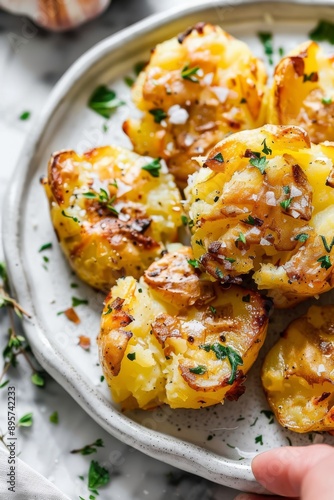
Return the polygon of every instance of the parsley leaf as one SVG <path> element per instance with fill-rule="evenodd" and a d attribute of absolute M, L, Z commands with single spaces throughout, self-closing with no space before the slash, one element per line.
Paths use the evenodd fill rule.
<path fill-rule="evenodd" d="M 224 275 L 222 271 L 217 267 L 216 266 L 215 273 L 218 279 L 222 280 L 224 279 Z"/>
<path fill-rule="evenodd" d="M 245 219 L 244 219 L 240 221 L 246 224 L 254 226 L 258 226 L 259 227 L 263 225 L 263 220 L 260 219 L 251 215 L 250 215 Z"/>
<path fill-rule="evenodd" d="M 33 422 L 33 414 L 31 413 L 27 413 L 20 418 L 17 424 L 17 427 L 28 427 L 32 426 Z"/>
<path fill-rule="evenodd" d="M 193 75 L 196 75 L 200 69 L 198 66 L 191 68 L 190 69 L 189 64 L 186 64 L 181 71 L 181 77 L 194 83 L 199 83 L 199 80 Z"/>
<path fill-rule="evenodd" d="M 160 124 L 162 120 L 164 120 L 167 116 L 167 114 L 163 109 L 159 108 L 155 108 L 157 109 L 153 109 L 149 110 L 149 112 L 154 118 L 154 122 Z"/>
<path fill-rule="evenodd" d="M 30 111 L 26 111 L 22 113 L 19 117 L 19 118 L 21 121 L 25 121 L 29 119 L 31 115 L 31 112 Z"/>
<path fill-rule="evenodd" d="M 320 236 L 320 237 L 322 240 L 324 247 L 328 254 L 329 253 L 330 253 L 334 245 L 334 238 L 333 236 L 332 240 L 330 244 L 328 244 L 325 236 L 321 235 Z"/>
<path fill-rule="evenodd" d="M 98 462 L 94 461 L 92 461 L 90 465 L 90 466 L 88 474 L 88 488 L 91 490 L 96 489 L 107 484 L 108 483 L 110 479 L 110 475 L 108 470 L 101 466 Z"/>
<path fill-rule="evenodd" d="M 41 246 L 38 251 L 41 252 L 52 248 L 52 243 L 50 242 L 51 243 L 47 243 Z"/>
<path fill-rule="evenodd" d="M 211 306 L 210 307 L 210 311 L 211 311 L 214 316 L 216 313 L 217 312 L 215 307 Z"/>
<path fill-rule="evenodd" d="M 317 258 L 317 262 L 321 263 L 321 268 L 329 269 L 332 265 L 330 259 L 331 258 L 327 255 L 325 256 L 323 256 L 318 259 Z"/>
<path fill-rule="evenodd" d="M 292 198 L 287 198 L 289 199 L 283 200 L 284 201 L 280 202 L 280 206 L 285 210 L 286 210 L 290 207 L 292 200 Z"/>
<path fill-rule="evenodd" d="M 88 192 L 82 193 L 82 196 L 88 199 L 94 199 L 96 200 L 103 205 L 115 215 L 118 215 L 119 213 L 112 204 L 116 201 L 116 196 L 114 195 L 111 196 L 109 192 L 107 192 L 104 188 L 100 188 L 100 192 L 98 193 L 94 191 L 90 191 Z M 117 188 L 117 182 L 109 184 Z"/>
<path fill-rule="evenodd" d="M 201 268 L 200 267 L 200 264 L 198 260 L 196 259 L 187 259 L 188 264 L 197 269 Z"/>
<path fill-rule="evenodd" d="M 84 447 L 77 449 L 71 450 L 70 453 L 73 454 L 89 455 L 97 452 L 97 448 L 100 447 L 104 447 L 104 444 L 102 439 L 97 439 L 95 442 L 84 446 Z"/>
<path fill-rule="evenodd" d="M 260 435 L 255 438 L 255 443 L 258 444 L 263 445 L 263 439 L 262 435 Z"/>
<path fill-rule="evenodd" d="M 37 372 L 31 376 L 31 380 L 33 384 L 39 387 L 44 387 L 45 383 L 45 380 L 43 376 Z"/>
<path fill-rule="evenodd" d="M 50 415 L 49 420 L 50 422 L 56 425 L 59 423 L 59 416 L 57 411 L 55 411 Z"/>
<path fill-rule="evenodd" d="M 264 174 L 269 162 L 265 156 L 261 157 L 250 158 L 249 162 L 250 164 L 251 165 L 259 169 L 262 175 L 264 175 Z"/>
<path fill-rule="evenodd" d="M 127 86 L 131 88 L 132 87 L 134 83 L 134 79 L 133 78 L 129 76 L 125 76 L 124 78 L 124 82 L 125 82 Z"/>
<path fill-rule="evenodd" d="M 316 27 L 316 28 L 309 33 L 310 38 L 315 41 L 327 41 L 332 44 L 334 44 L 334 24 L 328 21 L 322 20 L 321 20 Z"/>
<path fill-rule="evenodd" d="M 88 305 L 89 303 L 89 301 L 85 299 L 81 299 L 76 297 L 72 297 L 72 307 L 76 307 L 80 305 Z"/>
<path fill-rule="evenodd" d="M 304 243 L 309 238 L 309 234 L 305 233 L 300 233 L 296 235 L 294 239 L 301 242 L 302 243 Z"/>
<path fill-rule="evenodd" d="M 213 158 L 213 160 L 215 160 L 219 162 L 219 163 L 223 163 L 224 161 L 224 159 L 221 153 L 216 154 Z"/>
<path fill-rule="evenodd" d="M 269 64 L 273 65 L 273 59 L 272 57 L 274 52 L 273 49 L 273 40 L 272 33 L 266 32 L 260 32 L 259 31 L 258 36 L 264 48 L 265 53 L 268 57 Z"/>
<path fill-rule="evenodd" d="M 238 238 L 236 240 L 236 244 L 238 244 L 238 242 L 243 242 L 241 243 L 246 244 L 246 240 L 245 235 L 241 232 L 240 231 Z"/>
<path fill-rule="evenodd" d="M 148 64 L 147 61 L 139 61 L 134 65 L 133 70 L 136 76 L 138 76 L 141 72 L 147 65 Z"/>
<path fill-rule="evenodd" d="M 236 375 L 237 367 L 243 365 L 243 361 L 241 357 L 235 350 L 228 346 L 225 346 L 217 342 L 213 344 L 208 344 L 200 345 L 199 347 L 207 352 L 213 351 L 217 359 L 222 360 L 227 358 L 231 366 L 231 375 L 228 381 L 229 386 L 234 382 Z"/>
<path fill-rule="evenodd" d="M 136 358 L 136 354 L 135 352 L 133 353 L 129 353 L 127 354 L 127 358 L 131 361 L 135 360 Z"/>
<path fill-rule="evenodd" d="M 117 108 L 125 104 L 125 102 L 118 99 L 115 92 L 107 87 L 102 85 L 95 89 L 90 98 L 88 102 L 88 107 L 105 118 L 109 118 Z"/>
<path fill-rule="evenodd" d="M 266 139 L 265 138 L 261 144 L 263 145 L 263 149 L 262 152 L 266 155 L 271 155 L 272 153 L 272 149 L 269 148 L 266 143 Z"/>
<path fill-rule="evenodd" d="M 79 223 L 79 219 L 76 218 L 76 217 L 68 215 L 63 209 L 62 212 L 61 212 L 64 217 L 72 219 L 74 222 Z"/>
<path fill-rule="evenodd" d="M 269 420 L 269 424 L 273 424 L 274 422 L 274 413 L 272 411 L 268 410 L 262 410 L 260 413 L 264 415 L 265 415 L 265 417 Z"/>
<path fill-rule="evenodd" d="M 207 372 L 207 368 L 206 367 L 202 365 L 198 365 L 197 367 L 191 368 L 190 367 L 189 371 L 194 374 L 201 375 L 205 374 Z"/>
<path fill-rule="evenodd" d="M 323 97 L 321 102 L 326 105 L 329 105 L 333 103 L 331 102 L 333 102 L 331 97 Z"/>
<path fill-rule="evenodd" d="M 303 77 L 303 83 L 310 81 L 310 82 L 314 82 L 318 81 L 318 73 L 316 72 L 312 72 L 309 74 L 304 74 Z"/>
<path fill-rule="evenodd" d="M 141 167 L 143 171 L 144 170 L 146 171 L 153 177 L 158 178 L 160 174 L 161 164 L 160 165 L 160 160 L 161 159 L 157 158 L 150 163 Z"/>

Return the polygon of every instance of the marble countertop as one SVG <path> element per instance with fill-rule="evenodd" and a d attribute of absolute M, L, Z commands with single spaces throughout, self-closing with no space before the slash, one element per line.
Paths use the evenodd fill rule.
<path fill-rule="evenodd" d="M 31 371 L 26 362 L 21 358 L 18 367 L 9 371 L 8 377 L 16 389 L 18 419 L 27 412 L 32 412 L 34 421 L 31 427 L 18 430 L 18 452 L 21 459 L 52 482 L 71 499 L 88 498 L 86 483 L 79 478 L 82 474 L 86 479 L 91 459 L 96 459 L 110 471 L 111 480 L 108 486 L 100 490 L 99 499 L 128 500 L 151 499 L 232 500 L 237 492 L 209 482 L 204 479 L 185 473 L 161 462 L 156 461 L 125 445 L 107 434 L 89 417 L 51 377 L 47 377 L 45 389 L 40 389 L 30 382 Z M 114 0 L 108 10 L 97 19 L 71 32 L 63 34 L 52 34 L 36 27 L 24 18 L 0 12 L 0 70 L 1 94 L 0 105 L 0 141 L 1 151 L 0 176 L 0 201 L 2 202 L 11 178 L 15 175 L 15 168 L 24 142 L 34 126 L 34 122 L 54 85 L 70 65 L 83 53 L 93 45 L 107 36 L 153 13 L 181 3 L 191 4 L 191 0 L 127 0 L 126 4 L 118 0 Z M 104 448 L 100 448 L 97 454 L 86 456 L 69 454 L 70 450 L 93 442 L 99 438 L 103 439 Z M 0 388 L 0 436 L 6 428 L 7 391 Z M 0 345 L 1 351 L 7 341 L 8 319 L 2 310 L 0 314 Z M 51 424 L 48 417 L 57 410 L 59 417 L 59 425 Z M 30 112 L 30 118 L 24 122 L 18 118 L 25 110 Z M 0 244 L 0 261 L 4 259 Z M 12 494 L 11 498 L 28 498 Z M 1 219 L 6 207 L 2 206 Z M 1 223 L 0 218 L 0 233 L 3 238 Z M 0 484 L 6 479 L 0 476 Z M 42 498 L 37 491 L 36 498 Z"/>

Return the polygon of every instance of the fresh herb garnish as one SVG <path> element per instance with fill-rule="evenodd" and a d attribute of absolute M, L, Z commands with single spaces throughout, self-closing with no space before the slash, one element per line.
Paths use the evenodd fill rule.
<path fill-rule="evenodd" d="M 102 374 L 100 377 L 100 382 L 102 383 L 104 380 L 105 378 Z"/>
<path fill-rule="evenodd" d="M 294 239 L 301 242 L 302 243 L 304 243 L 309 238 L 309 234 L 305 233 L 300 233 L 296 235 Z"/>
<path fill-rule="evenodd" d="M 228 381 L 228 384 L 231 385 L 235 379 L 238 366 L 243 366 L 243 361 L 241 357 L 235 350 L 228 346 L 225 346 L 217 342 L 213 344 L 208 344 L 200 345 L 199 347 L 207 352 L 213 351 L 217 359 L 222 360 L 227 358 L 231 366 L 231 375 Z"/>
<path fill-rule="evenodd" d="M 303 77 L 303 83 L 310 81 L 310 82 L 314 82 L 318 80 L 318 76 L 317 72 L 312 72 L 309 74 L 304 74 Z"/>
<path fill-rule="evenodd" d="M 252 424 L 250 424 L 251 427 L 255 426 L 258 420 L 258 418 L 257 416 Z"/>
<path fill-rule="evenodd" d="M 224 159 L 221 153 L 216 154 L 213 158 L 213 160 L 215 160 L 219 162 L 219 163 L 223 163 L 224 161 Z"/>
<path fill-rule="evenodd" d="M 211 311 L 213 315 L 215 315 L 217 311 L 216 312 L 216 308 L 211 305 L 210 307 L 210 311 Z"/>
<path fill-rule="evenodd" d="M 262 410 L 260 413 L 264 415 L 265 415 L 265 417 L 270 421 L 267 423 L 272 424 L 274 423 L 274 413 L 272 411 L 268 410 Z"/>
<path fill-rule="evenodd" d="M 190 367 L 189 371 L 194 374 L 201 375 L 205 374 L 207 372 L 207 368 L 206 367 L 202 365 L 198 365 L 197 367 L 191 368 Z"/>
<path fill-rule="evenodd" d="M 126 103 L 117 98 L 115 91 L 103 85 L 101 85 L 95 89 L 90 98 L 88 102 L 88 107 L 105 118 L 109 118 L 115 111 L 119 107 Z"/>
<path fill-rule="evenodd" d="M 263 439 L 262 435 L 260 435 L 255 438 L 255 443 L 258 444 L 263 445 Z"/>
<path fill-rule="evenodd" d="M 92 491 L 97 489 L 102 486 L 106 485 L 109 481 L 110 479 L 110 475 L 108 470 L 101 466 L 98 462 L 94 461 L 92 461 L 90 465 L 89 471 L 88 474 L 88 488 Z"/>
<path fill-rule="evenodd" d="M 279 47 L 278 50 L 279 56 L 282 57 L 283 57 L 285 52 L 283 47 Z"/>
<path fill-rule="evenodd" d="M 241 243 L 246 244 L 246 240 L 245 235 L 241 232 L 239 232 L 239 235 L 237 239 L 236 238 L 236 243 L 238 246 L 238 242 L 243 242 Z"/>
<path fill-rule="evenodd" d="M 199 269 L 200 268 L 200 264 L 198 260 L 196 259 L 187 259 L 188 264 L 195 268 L 195 269 Z"/>
<path fill-rule="evenodd" d="M 258 36 L 260 40 L 263 45 L 265 53 L 268 57 L 269 64 L 273 65 L 273 59 L 272 57 L 274 52 L 273 49 L 273 40 L 272 33 L 266 32 L 260 32 L 259 31 Z"/>
<path fill-rule="evenodd" d="M 89 303 L 90 302 L 86 299 L 81 299 L 76 297 L 72 297 L 72 307 L 76 307 L 80 305 L 88 305 Z"/>
<path fill-rule="evenodd" d="M 76 283 L 72 283 L 70 284 L 71 288 L 77 288 L 80 286 Z"/>
<path fill-rule="evenodd" d="M 331 44 L 334 44 L 334 24 L 331 22 L 323 20 L 321 20 L 316 27 L 316 28 L 309 33 L 309 36 L 312 40 L 317 41 L 327 41 Z"/>
<path fill-rule="evenodd" d="M 182 223 L 186 228 L 187 225 L 190 229 L 191 228 L 195 225 L 194 224 L 193 220 L 187 218 L 187 216 L 183 215 L 181 215 L 181 219 Z"/>
<path fill-rule="evenodd" d="M 100 192 L 98 193 L 94 191 L 90 191 L 88 192 L 82 193 L 82 196 L 88 199 L 94 199 L 96 200 L 103 205 L 115 215 L 118 215 L 119 213 L 115 208 L 113 205 L 116 199 L 115 195 L 111 196 L 104 188 L 100 188 Z"/>
<path fill-rule="evenodd" d="M 124 78 L 124 82 L 125 82 L 127 86 L 131 88 L 132 87 L 134 83 L 134 79 L 133 78 L 129 76 L 125 76 Z"/>
<path fill-rule="evenodd" d="M 292 200 L 292 198 L 287 198 L 289 199 L 283 200 L 284 201 L 280 202 L 280 206 L 285 210 L 286 210 L 290 207 Z"/>
<path fill-rule="evenodd" d="M 59 416 L 57 411 L 54 411 L 49 417 L 49 421 L 54 424 L 57 425 L 59 422 Z"/>
<path fill-rule="evenodd" d="M 41 246 L 38 251 L 41 252 L 52 248 L 52 243 L 50 242 L 51 243 L 47 243 Z"/>
<path fill-rule="evenodd" d="M 332 240 L 330 244 L 328 244 L 325 236 L 321 235 L 320 236 L 320 237 L 322 240 L 324 247 L 328 254 L 329 253 L 330 253 L 334 245 L 334 238 L 333 236 Z"/>
<path fill-rule="evenodd" d="M 244 219 L 240 221 L 242 222 L 249 225 L 255 226 L 259 226 L 259 227 L 263 225 L 263 220 L 260 219 L 251 215 L 249 215 L 246 220 Z"/>
<path fill-rule="evenodd" d="M 113 310 L 111 306 L 110 305 L 109 303 L 107 306 L 107 311 L 102 314 L 105 315 L 109 315 Z"/>
<path fill-rule="evenodd" d="M 218 279 L 222 280 L 224 279 L 224 275 L 220 268 L 216 267 L 215 272 L 215 273 L 218 278 Z"/>
<path fill-rule="evenodd" d="M 136 76 L 138 76 L 141 72 L 146 66 L 148 63 L 145 61 L 139 61 L 134 65 L 133 70 Z"/>
<path fill-rule="evenodd" d="M 331 102 L 333 102 L 331 97 L 323 97 L 321 102 L 326 105 L 329 105 L 333 103 Z"/>
<path fill-rule="evenodd" d="M 43 257 L 43 261 L 46 263 L 50 262 L 49 261 L 49 258 L 48 257 L 44 255 Z"/>
<path fill-rule="evenodd" d="M 154 122 L 160 124 L 167 116 L 167 114 L 163 109 L 159 108 L 155 108 L 157 109 L 153 109 L 149 110 L 149 112 L 154 118 Z"/>
<path fill-rule="evenodd" d="M 265 138 L 261 144 L 263 145 L 263 147 L 262 152 L 266 155 L 271 155 L 272 153 L 272 149 L 269 148 L 266 143 L 266 139 Z"/>
<path fill-rule="evenodd" d="M 194 83 L 199 83 L 199 80 L 193 75 L 196 75 L 200 69 L 198 66 L 190 68 L 189 65 L 190 64 L 186 64 L 181 71 L 181 77 Z"/>
<path fill-rule="evenodd" d="M 44 378 L 40 373 L 36 372 L 32 374 L 31 379 L 32 383 L 37 386 L 40 387 L 44 387 L 45 383 L 45 379 Z"/>
<path fill-rule="evenodd" d="M 321 263 L 321 268 L 328 269 L 332 266 L 330 259 L 331 258 L 327 255 L 325 256 L 323 256 L 318 259 L 317 258 L 317 262 Z"/>
<path fill-rule="evenodd" d="M 283 186 L 283 192 L 288 195 L 289 193 L 290 195 L 290 186 L 286 185 L 287 186 Z"/>
<path fill-rule="evenodd" d="M 145 165 L 142 167 L 141 168 L 146 171 L 153 177 L 158 178 L 160 174 L 161 165 L 160 162 L 160 158 L 156 158 L 151 162 L 150 163 Z"/>
<path fill-rule="evenodd" d="M 79 223 L 79 219 L 76 218 L 76 217 L 68 215 L 63 209 L 62 212 L 61 212 L 64 217 L 68 218 L 73 220 L 74 222 Z"/>
<path fill-rule="evenodd" d="M 254 157 L 249 160 L 250 165 L 259 169 L 262 175 L 264 175 L 264 174 L 269 162 L 265 156 L 259 157 Z"/>
<path fill-rule="evenodd" d="M 27 413 L 20 418 L 17 423 L 17 427 L 31 427 L 33 423 L 33 413 Z"/>
<path fill-rule="evenodd" d="M 31 115 L 31 112 L 30 111 L 26 111 L 22 113 L 19 117 L 19 118 L 21 121 L 25 121 L 29 119 Z"/>
<path fill-rule="evenodd" d="M 136 354 L 135 352 L 133 353 L 129 353 L 127 354 L 127 358 L 131 361 L 135 360 L 136 358 Z"/>
<path fill-rule="evenodd" d="M 204 247 L 204 243 L 203 243 L 202 239 L 198 240 L 195 240 L 195 243 L 200 246 L 203 247 Z"/>
<path fill-rule="evenodd" d="M 98 439 L 93 443 L 89 444 L 79 449 L 75 449 L 70 451 L 71 454 L 74 454 L 89 455 L 97 452 L 97 448 L 100 447 L 104 447 L 103 441 L 102 439 Z"/>
<path fill-rule="evenodd" d="M 231 263 L 233 263 L 237 260 L 236 259 L 228 257 L 225 257 L 225 260 Z"/>

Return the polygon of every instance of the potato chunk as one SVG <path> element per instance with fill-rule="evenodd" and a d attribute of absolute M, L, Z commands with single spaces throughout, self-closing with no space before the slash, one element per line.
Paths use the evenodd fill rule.
<path fill-rule="evenodd" d="M 195 224 L 192 242 L 195 257 L 212 277 L 223 282 L 237 283 L 247 275 L 252 275 L 259 289 L 267 289 L 277 307 L 289 307 L 304 299 L 330 290 L 334 284 L 334 191 L 332 187 L 334 150 L 334 143 L 311 145 L 308 135 L 299 127 L 266 125 L 260 129 L 236 133 L 217 144 L 210 152 L 200 171 L 194 176 L 186 193 L 189 205 L 190 216 Z"/>
<path fill-rule="evenodd" d="M 132 94 L 135 105 L 144 113 L 141 119 L 130 119 L 126 121 L 123 128 L 130 138 L 137 153 L 165 159 L 179 186 L 185 188 L 188 176 L 198 169 L 198 164 L 191 158 L 204 154 L 227 134 L 240 130 L 255 128 L 265 123 L 266 105 L 266 82 L 267 78 L 263 63 L 254 56 L 246 44 L 236 39 L 217 26 L 203 23 L 199 23 L 182 34 L 158 45 L 151 55 L 150 61 L 135 83 Z"/>
<path fill-rule="evenodd" d="M 119 277 L 130 275 L 139 277 L 150 264 L 159 256 L 167 243 L 174 241 L 177 237 L 177 230 L 180 225 L 182 211 L 179 192 L 171 176 L 165 166 L 153 165 L 155 176 L 144 167 L 150 164 L 152 160 L 121 148 L 108 146 L 94 149 L 80 156 L 73 151 L 63 151 L 52 156 L 48 168 L 48 177 L 42 180 L 50 203 L 51 218 L 62 248 L 72 267 L 81 279 L 96 288 L 108 291 Z"/>
<path fill-rule="evenodd" d="M 317 144 L 326 140 L 334 141 L 334 60 L 333 55 L 327 56 L 317 43 L 308 41 L 302 44 L 281 60 L 275 70 L 274 79 L 269 101 L 269 122 L 274 124 L 287 125 L 297 125 L 303 127 L 308 133 L 312 142 Z"/>
<path fill-rule="evenodd" d="M 293 431 L 301 433 L 315 431 L 334 431 L 334 305 L 329 306 L 312 306 L 305 315 L 293 321 L 267 355 L 262 370 L 262 382 L 270 405 L 281 425 Z"/>
<path fill-rule="evenodd" d="M 264 341 L 268 323 L 268 315 L 271 304 L 255 292 L 234 286 L 225 290 L 217 283 L 202 280 L 193 264 L 191 248 L 182 247 L 176 251 L 166 254 L 162 259 L 151 265 L 139 282 L 131 277 L 120 279 L 112 289 L 105 302 L 98 341 L 101 364 L 115 401 L 121 403 L 123 409 L 143 408 L 148 409 L 166 403 L 173 408 L 199 408 L 223 402 L 224 398 L 237 399 L 244 391 L 245 375 L 253 364 Z"/>

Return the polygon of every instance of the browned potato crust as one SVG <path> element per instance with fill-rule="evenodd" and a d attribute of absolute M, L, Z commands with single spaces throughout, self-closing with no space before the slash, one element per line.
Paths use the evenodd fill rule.
<path fill-rule="evenodd" d="M 101 364 L 115 401 L 121 403 L 123 409 L 141 408 L 146 409 L 166 403 L 173 408 L 199 408 L 219 403 L 226 399 L 237 399 L 244 391 L 245 375 L 256 359 L 266 335 L 270 304 L 257 293 L 234 286 L 224 291 L 219 284 L 203 280 L 191 263 L 193 256 L 190 248 L 180 248 L 151 265 L 139 282 L 130 277 L 119 280 L 106 299 L 98 339 Z"/>
<path fill-rule="evenodd" d="M 147 66 L 135 83 L 132 94 L 135 105 L 144 113 L 141 119 L 129 119 L 124 125 L 124 130 L 129 136 L 136 152 L 165 159 L 179 186 L 185 188 L 188 175 L 193 173 L 199 167 L 192 157 L 206 154 L 209 149 L 227 134 L 240 130 L 255 128 L 265 123 L 266 105 L 266 82 L 267 78 L 263 63 L 253 55 L 246 44 L 236 39 L 217 26 L 203 23 L 199 23 L 178 37 L 173 38 L 158 45 L 153 52 Z"/>
<path fill-rule="evenodd" d="M 263 365 L 262 376 L 262 382 L 270 405 L 281 425 L 293 431 L 301 433 L 316 431 L 334 431 L 334 305 L 329 306 L 312 306 L 305 315 L 292 322 L 268 354 Z"/>

